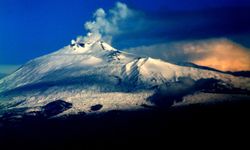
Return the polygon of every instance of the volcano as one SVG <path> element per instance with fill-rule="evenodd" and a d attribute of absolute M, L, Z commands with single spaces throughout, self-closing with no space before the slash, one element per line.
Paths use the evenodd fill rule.
<path fill-rule="evenodd" d="M 248 99 L 250 87 L 250 78 L 244 77 L 238 77 L 214 70 L 208 70 L 193 66 L 183 66 L 148 57 L 140 57 L 136 55 L 117 50 L 108 44 L 92 35 L 88 35 L 88 37 L 82 40 L 72 40 L 71 44 L 55 52 L 32 60 L 28 62 L 12 74 L 0 80 L 0 113 L 3 118 L 21 118 L 24 116 L 30 116 L 57 117 L 81 113 L 89 114 L 107 112 L 113 110 L 129 110 L 146 109 L 150 107 L 160 108 L 194 104 L 215 102 L 224 100 L 241 98 Z"/>

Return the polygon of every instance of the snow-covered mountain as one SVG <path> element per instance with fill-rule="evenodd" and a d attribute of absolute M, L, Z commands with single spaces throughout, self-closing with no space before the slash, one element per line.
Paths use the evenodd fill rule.
<path fill-rule="evenodd" d="M 104 112 L 112 110 L 125 109 L 144 109 L 145 104 L 153 106 L 166 103 L 153 101 L 160 97 L 162 100 L 171 102 L 170 104 L 174 106 L 183 103 L 197 103 L 206 101 L 209 97 L 208 94 L 206 100 L 202 97 L 202 93 L 217 93 L 222 100 L 223 98 L 222 93 L 226 91 L 228 93 L 233 92 L 246 94 L 250 89 L 250 78 L 238 77 L 223 73 L 191 67 L 180 66 L 148 57 L 143 58 L 132 54 L 120 51 L 99 39 L 95 39 L 91 35 L 87 38 L 76 41 L 72 40 L 71 44 L 53 53 L 29 61 L 14 73 L 0 80 L 0 115 L 5 116 L 11 112 L 16 112 L 16 117 L 25 114 L 36 115 L 42 112 L 49 116 L 83 113 L 89 113 Z M 197 94 L 201 97 L 201 101 L 197 98 Z"/>

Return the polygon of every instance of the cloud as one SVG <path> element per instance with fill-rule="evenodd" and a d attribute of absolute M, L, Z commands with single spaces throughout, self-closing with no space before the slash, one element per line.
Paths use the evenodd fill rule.
<path fill-rule="evenodd" d="M 81 36 L 77 39 L 80 41 L 84 41 L 92 39 L 96 40 L 101 39 L 118 48 L 125 48 L 164 42 L 184 40 L 219 37 L 228 37 L 227 35 L 242 33 L 249 33 L 250 29 L 249 27 L 250 21 L 246 20 L 249 9 L 245 8 L 231 7 L 233 8 L 217 8 L 205 10 L 192 10 L 172 11 L 168 9 L 159 9 L 158 11 L 140 10 L 134 5 L 133 9 L 129 8 L 125 3 L 117 2 L 114 7 L 109 10 L 105 10 L 102 8 L 97 9 L 95 13 L 93 13 L 93 20 L 86 22 L 84 26 L 88 33 L 87 36 Z"/>
<path fill-rule="evenodd" d="M 199 65 L 212 67 L 223 71 L 242 71 L 242 70 L 246 71 L 250 71 L 250 51 L 243 47 L 234 43 L 232 43 L 228 41 L 222 41 L 219 43 L 217 43 L 213 45 L 207 45 L 208 52 L 205 53 L 203 58 L 198 58 L 193 60 L 192 62 Z"/>
<path fill-rule="evenodd" d="M 115 47 L 123 49 L 130 52 L 174 62 L 192 62 L 199 65 L 210 67 L 225 71 L 233 71 L 250 70 L 249 57 L 249 50 L 226 39 L 218 39 L 193 41 L 193 39 L 201 39 L 222 36 L 227 34 L 240 33 L 249 29 L 249 21 L 245 21 L 246 15 L 249 10 L 236 8 L 225 9 L 201 10 L 185 12 L 174 12 L 168 11 L 153 13 L 147 12 L 143 12 L 129 8 L 125 3 L 117 2 L 114 7 L 107 11 L 102 8 L 97 9 L 93 16 L 93 21 L 87 21 L 84 26 L 87 31 L 87 36 L 81 36 L 77 38 L 78 41 L 91 42 L 102 39 L 106 42 L 111 44 Z M 178 41 L 180 40 L 192 40 L 191 42 L 168 42 L 171 41 Z M 236 14 L 231 12 L 237 12 L 238 17 L 230 17 Z M 154 44 L 156 43 L 163 43 L 161 44 Z"/>
<path fill-rule="evenodd" d="M 95 13 L 93 14 L 94 20 L 92 21 L 87 21 L 84 26 L 88 33 L 86 37 L 78 37 L 78 40 L 85 40 L 83 41 L 90 40 L 95 40 L 102 39 L 107 42 L 110 43 L 111 43 L 112 39 L 113 36 L 121 33 L 120 27 L 123 20 L 125 20 L 131 16 L 132 16 L 133 12 L 132 10 L 128 8 L 126 4 L 119 2 L 118 1 L 115 5 L 115 7 L 111 9 L 107 12 L 102 8 L 97 9 Z"/>
<path fill-rule="evenodd" d="M 206 66 L 220 70 L 225 71 L 250 71 L 250 50 L 239 45 L 227 39 L 222 38 L 218 39 L 200 40 L 195 41 L 183 42 L 175 42 L 167 44 L 158 44 L 146 46 L 142 46 L 126 49 L 123 50 L 140 55 L 153 57 L 154 58 L 158 58 L 166 61 L 177 62 L 191 62 L 202 66 Z"/>

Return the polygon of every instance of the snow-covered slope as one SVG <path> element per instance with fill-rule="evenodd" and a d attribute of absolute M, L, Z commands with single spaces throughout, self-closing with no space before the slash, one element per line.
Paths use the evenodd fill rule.
<path fill-rule="evenodd" d="M 72 104 L 72 106 L 60 115 L 83 112 L 88 113 L 122 109 L 134 109 L 141 108 L 142 105 L 154 105 L 148 99 L 153 96 L 160 86 L 177 82 L 184 77 L 196 81 L 203 79 L 215 79 L 221 81 L 221 84 L 231 88 L 235 88 L 243 90 L 250 90 L 250 78 L 237 77 L 213 71 L 175 65 L 161 60 L 149 58 L 142 58 L 135 55 L 119 51 L 108 44 L 98 39 L 94 39 L 90 38 L 82 41 L 76 41 L 72 40 L 71 44 L 55 52 L 35 59 L 30 61 L 24 65 L 14 73 L 0 80 L 0 109 L 2 109 L 2 114 L 8 110 L 25 108 L 24 111 L 27 112 L 41 111 L 44 107 L 53 102 L 60 100 Z M 98 110 L 92 109 L 93 106 L 99 106 Z"/>

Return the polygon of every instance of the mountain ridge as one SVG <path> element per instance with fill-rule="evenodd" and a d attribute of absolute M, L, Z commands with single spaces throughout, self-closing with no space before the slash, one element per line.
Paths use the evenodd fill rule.
<path fill-rule="evenodd" d="M 250 78 L 238 77 L 228 74 L 186 66 L 181 66 L 160 60 L 147 57 L 143 58 L 135 55 L 117 50 L 108 44 L 98 39 L 99 40 L 89 40 L 92 42 L 80 41 L 72 41 L 71 44 L 57 51 L 44 56 L 39 57 L 28 62 L 12 74 L 0 80 L 0 102 L 3 112 L 10 110 L 22 108 L 27 108 L 23 113 L 36 110 L 35 108 L 42 108 L 47 105 L 58 100 L 62 100 L 66 103 L 70 103 L 72 107 L 60 113 L 61 115 L 74 114 L 82 112 L 89 113 L 104 112 L 112 110 L 137 109 L 143 109 L 142 105 L 155 105 L 154 100 L 150 100 L 150 97 L 155 97 L 169 96 L 169 93 L 174 93 L 182 96 L 177 98 L 172 96 L 167 100 L 172 105 L 176 98 L 181 99 L 188 95 L 205 91 L 216 91 L 220 92 L 224 89 L 227 93 L 234 90 L 238 93 L 247 93 L 250 88 Z M 92 111 L 91 108 L 96 105 L 101 105 L 100 110 Z M 206 89 L 204 84 L 216 90 Z M 53 103 L 53 105 L 62 105 L 59 103 Z M 198 99 L 195 103 L 200 101 Z"/>

